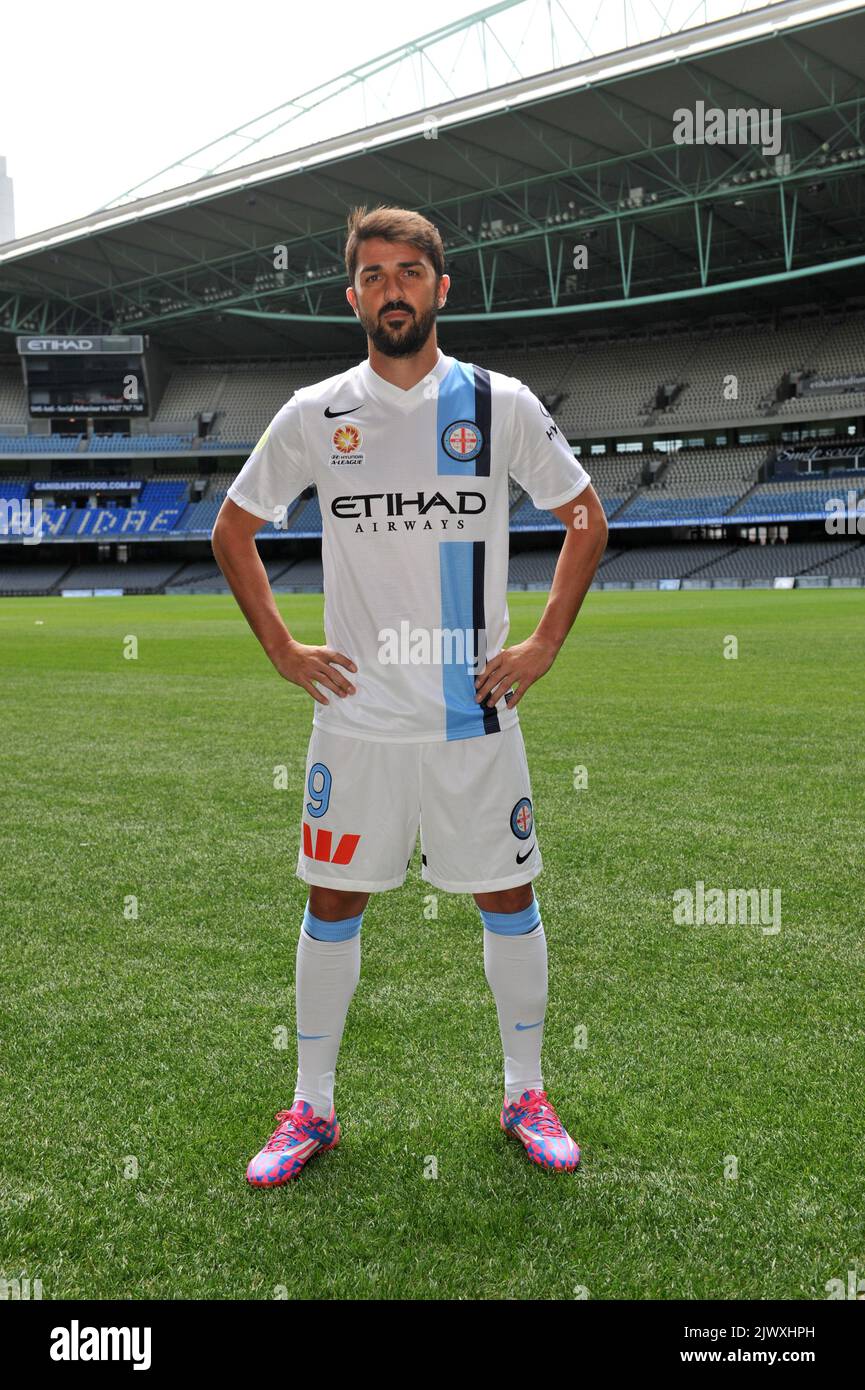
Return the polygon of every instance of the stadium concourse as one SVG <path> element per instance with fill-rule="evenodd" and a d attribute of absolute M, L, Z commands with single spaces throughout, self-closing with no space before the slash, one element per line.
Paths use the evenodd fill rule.
<path fill-rule="evenodd" d="M 761 587 L 789 577 L 801 585 L 865 585 L 865 481 L 864 393 L 788 393 L 784 386 L 797 371 L 810 381 L 847 378 L 865 362 L 865 315 L 852 312 L 796 317 L 749 331 L 716 328 L 665 336 L 653 333 L 556 344 L 542 351 L 478 351 L 480 364 L 522 378 L 549 404 L 592 476 L 610 523 L 610 543 L 593 587 Z M 209 535 L 226 490 L 259 435 L 293 389 L 348 367 L 350 359 L 265 364 L 212 362 L 179 367 L 172 373 L 155 417 L 130 433 L 33 434 L 20 375 L 8 368 L 0 376 L 0 485 L 8 509 L 0 563 L 0 593 L 24 595 L 100 589 L 139 593 L 229 592 L 209 550 Z M 272 586 L 276 592 L 321 591 L 321 513 L 311 488 L 292 502 L 283 528 L 266 525 L 258 535 Z M 556 518 L 538 509 L 511 479 L 511 588 L 549 588 L 564 530 Z M 719 371 L 730 366 L 743 387 L 737 397 L 717 405 Z M 40 499 L 42 543 L 22 545 L 30 516 Z M 665 380 L 680 383 L 669 402 L 660 387 Z"/>
<path fill-rule="evenodd" d="M 183 161 L 90 215 L 0 246 L 0 575 L 0 594 L 104 589 L 171 593 L 226 592 L 208 543 L 220 503 L 256 440 L 294 390 L 338 373 L 365 353 L 363 336 L 345 301 L 345 215 L 356 203 L 411 205 L 440 228 L 452 288 L 437 330 L 445 353 L 519 378 L 536 392 L 587 469 L 607 512 L 611 540 L 593 587 L 766 586 L 781 580 L 804 586 L 861 586 L 865 580 L 865 332 L 862 101 L 865 90 L 865 7 L 840 0 L 785 0 L 704 24 L 683 15 L 682 27 L 614 52 L 583 52 L 550 70 L 500 79 L 470 63 L 465 86 L 365 127 L 324 138 L 318 92 L 310 103 L 312 143 L 265 153 L 251 136 L 240 163 Z M 283 526 L 259 531 L 258 546 L 277 592 L 321 589 L 321 516 L 316 495 L 294 498 Z M 546 588 L 552 577 L 564 528 L 513 485 L 510 510 L 511 586 Z M 386 59 L 397 61 L 466 37 L 446 27 Z M 465 20 L 483 38 L 494 11 L 518 11 L 517 0 Z M 41 502 L 41 542 L 21 535 Z M 694 123 L 712 114 L 713 134 Z M 287 122 L 303 103 L 286 103 Z"/>

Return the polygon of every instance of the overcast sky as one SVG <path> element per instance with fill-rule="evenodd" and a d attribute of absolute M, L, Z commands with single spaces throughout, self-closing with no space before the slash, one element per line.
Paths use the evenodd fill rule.
<path fill-rule="evenodd" d="M 358 64 L 482 8 L 471 0 L 440 0 L 426 9 L 392 0 L 332 0 L 282 4 L 277 0 L 149 0 L 141 6 L 113 0 L 15 0 L 0 10 L 0 150 L 14 184 L 16 236 L 23 236 L 91 212 L 206 142 Z M 659 15 L 669 15 L 672 24 L 702 19 L 701 0 L 558 0 L 571 19 L 560 28 L 573 45 L 568 62 L 587 55 L 581 40 L 588 38 L 592 52 L 604 52 L 663 32 Z M 552 66 L 543 15 L 546 0 L 528 0 L 494 23 L 518 56 L 522 71 L 541 71 Z M 373 85 L 384 101 L 400 102 L 391 112 L 423 108 L 412 71 L 403 68 L 401 88 L 392 70 L 377 77 Z M 304 140 L 282 135 L 280 149 L 334 134 L 327 121 L 347 130 L 351 112 L 331 108 L 322 108 Z M 709 0 L 710 18 L 738 11 L 737 0 Z M 367 123 L 356 95 L 352 107 L 359 125 Z M 250 160 L 278 150 L 272 146 L 249 154 Z M 485 86 L 480 65 L 475 90 Z"/>

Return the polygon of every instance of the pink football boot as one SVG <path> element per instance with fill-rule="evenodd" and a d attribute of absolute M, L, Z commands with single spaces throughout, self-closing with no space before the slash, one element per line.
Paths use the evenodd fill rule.
<path fill-rule="evenodd" d="M 277 1112 L 275 1118 L 280 1124 L 262 1149 L 250 1160 L 246 1172 L 246 1180 L 255 1187 L 269 1187 L 283 1184 L 298 1176 L 310 1159 L 320 1151 L 334 1148 L 340 1140 L 340 1127 L 333 1109 L 328 1120 L 315 1116 L 313 1108 L 308 1102 L 299 1099 L 294 1102 L 289 1110 Z"/>
<path fill-rule="evenodd" d="M 500 1122 L 505 1133 L 520 1139 L 532 1161 L 547 1169 L 574 1170 L 580 1161 L 580 1148 L 565 1129 L 545 1091 L 526 1090 L 518 1100 L 509 1104 L 506 1097 L 501 1113 Z"/>

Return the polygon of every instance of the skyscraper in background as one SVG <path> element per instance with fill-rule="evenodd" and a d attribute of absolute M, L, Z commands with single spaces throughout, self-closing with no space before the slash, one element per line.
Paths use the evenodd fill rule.
<path fill-rule="evenodd" d="M 6 175 L 6 160 L 4 156 L 0 156 L 0 244 L 13 240 L 15 236 L 14 225 L 14 208 L 13 185 L 12 180 Z"/>

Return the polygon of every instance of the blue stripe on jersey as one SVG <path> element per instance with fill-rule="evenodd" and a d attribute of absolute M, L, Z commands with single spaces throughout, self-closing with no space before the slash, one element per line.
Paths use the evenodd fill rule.
<path fill-rule="evenodd" d="M 489 373 L 485 368 L 473 367 L 475 379 L 475 412 L 473 418 L 481 433 L 483 441 L 482 448 L 474 460 L 475 466 L 475 476 L 490 476 L 491 415 L 491 387 Z"/>
<path fill-rule="evenodd" d="M 477 653 L 479 672 L 486 663 L 486 639 L 484 593 L 484 568 L 485 542 L 443 541 L 439 543 L 441 593 L 441 625 L 444 630 L 468 632 L 472 647 L 466 654 L 466 665 L 444 660 L 442 666 L 442 688 L 445 707 L 446 739 L 457 739 L 501 731 L 499 717 L 494 706 L 487 707 L 476 702 L 475 671 L 469 663 Z"/>
<path fill-rule="evenodd" d="M 466 631 L 471 634 L 472 645 L 465 667 L 443 662 L 442 683 L 445 707 L 447 739 L 456 739 L 501 731 L 499 717 L 494 705 L 488 708 L 475 702 L 475 676 L 486 663 L 486 626 L 484 593 L 485 541 L 439 541 L 442 629 Z M 437 473 L 466 476 L 490 476 L 491 391 L 489 373 L 484 369 L 457 360 L 440 387 L 437 405 Z M 471 458 L 454 458 L 444 447 L 443 438 L 448 428 L 461 421 L 475 425 L 480 434 L 481 448 Z M 474 670 L 468 663 L 475 655 L 479 660 Z"/>
<path fill-rule="evenodd" d="M 474 631 L 474 543 L 470 541 L 446 541 L 439 543 L 441 594 L 441 622 L 443 630 Z M 445 707 L 446 739 L 456 739 L 474 736 L 483 732 L 483 715 L 481 706 L 476 703 L 473 672 L 468 663 L 475 652 L 467 652 L 465 666 L 445 659 L 442 664 L 442 688 Z"/>
<path fill-rule="evenodd" d="M 477 672 L 471 672 L 471 680 L 474 687 L 474 676 L 486 665 L 487 655 L 484 591 L 485 542 L 473 542 L 473 603 L 474 651 L 478 653 L 478 665 Z M 500 731 L 499 717 L 494 705 L 488 705 L 486 701 L 478 707 L 482 713 L 483 733 L 492 733 Z"/>
<path fill-rule="evenodd" d="M 442 474 L 468 476 L 476 476 L 476 458 L 453 458 L 445 449 L 442 441 L 445 429 L 460 421 L 476 421 L 476 394 L 475 369 L 471 365 L 456 360 L 451 370 L 440 384 L 437 406 L 437 473 Z M 485 446 L 488 450 L 488 441 L 485 437 Z"/>

